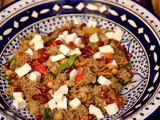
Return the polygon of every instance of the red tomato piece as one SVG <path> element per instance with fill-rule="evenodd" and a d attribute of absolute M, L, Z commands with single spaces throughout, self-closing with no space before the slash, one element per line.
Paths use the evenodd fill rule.
<path fill-rule="evenodd" d="M 75 78 L 77 81 L 81 81 L 84 75 L 83 71 L 81 74 L 75 76 Z"/>

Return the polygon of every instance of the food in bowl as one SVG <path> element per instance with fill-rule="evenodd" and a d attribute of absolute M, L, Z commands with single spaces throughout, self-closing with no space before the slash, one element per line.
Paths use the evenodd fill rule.
<path fill-rule="evenodd" d="M 98 119 L 103 118 L 105 114 L 113 115 L 117 113 L 119 109 L 121 109 L 125 103 L 125 97 L 120 96 L 123 86 L 130 82 L 133 76 L 132 67 L 130 63 L 131 54 L 126 51 L 125 47 L 121 45 L 122 35 L 123 37 L 123 32 L 119 27 L 115 31 L 102 28 L 94 21 L 90 21 L 86 24 L 79 19 L 76 19 L 72 22 L 67 21 L 61 28 L 56 27 L 54 31 L 49 33 L 48 35 L 44 35 L 37 32 L 28 35 L 24 38 L 20 38 L 20 42 L 19 49 L 13 52 L 13 57 L 4 64 L 2 68 L 4 75 L 3 75 L 9 83 L 9 87 L 7 92 L 13 99 L 13 105 L 17 109 L 22 109 L 26 108 L 34 115 L 37 120 L 43 119 L 50 120 L 52 119 L 57 120 L 65 119 L 66 120 L 91 120 L 95 117 Z"/>

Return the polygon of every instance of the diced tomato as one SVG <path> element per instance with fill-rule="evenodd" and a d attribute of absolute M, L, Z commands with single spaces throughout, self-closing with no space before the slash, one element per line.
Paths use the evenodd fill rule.
<path fill-rule="evenodd" d="M 56 46 L 57 44 L 57 42 L 53 40 L 52 41 L 52 45 Z"/>
<path fill-rule="evenodd" d="M 83 72 L 80 74 L 75 76 L 75 78 L 77 81 L 81 81 L 84 75 L 84 72 Z"/>
<path fill-rule="evenodd" d="M 35 71 L 37 71 L 43 74 L 46 74 L 46 69 L 44 65 L 40 64 L 39 65 L 35 67 Z"/>
<path fill-rule="evenodd" d="M 34 60 L 32 64 L 30 65 L 33 66 L 38 66 L 40 63 L 39 64 L 38 60 Z"/>
<path fill-rule="evenodd" d="M 118 96 L 117 95 L 115 99 L 111 99 L 110 102 L 111 103 L 116 103 L 119 108 L 122 108 L 124 104 L 124 102 L 122 98 L 123 97 Z"/>
<path fill-rule="evenodd" d="M 20 51 L 19 54 L 19 55 L 23 55 L 24 53 L 24 51 Z"/>

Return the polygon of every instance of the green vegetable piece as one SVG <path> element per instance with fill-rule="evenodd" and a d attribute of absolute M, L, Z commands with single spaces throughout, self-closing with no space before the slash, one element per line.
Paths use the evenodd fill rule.
<path fill-rule="evenodd" d="M 70 64 L 61 64 L 58 69 L 58 70 L 60 73 L 63 69 L 71 67 L 68 65 Z"/>
<path fill-rule="evenodd" d="M 45 120 L 52 120 L 52 118 L 50 114 L 49 113 L 49 109 L 45 108 L 47 109 L 44 109 L 44 114 Z"/>
<path fill-rule="evenodd" d="M 71 55 L 68 60 L 68 65 L 71 66 L 73 65 L 71 64 L 73 64 L 75 60 L 78 55 L 76 54 L 72 55 Z"/>
<path fill-rule="evenodd" d="M 71 67 L 75 61 L 75 60 L 78 55 L 76 54 L 72 55 L 69 57 L 69 58 L 67 63 L 65 64 L 61 64 L 58 69 L 58 72 L 61 72 L 63 69 Z"/>

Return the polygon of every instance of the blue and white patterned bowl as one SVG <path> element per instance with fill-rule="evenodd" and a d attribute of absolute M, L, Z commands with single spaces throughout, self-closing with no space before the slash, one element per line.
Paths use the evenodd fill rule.
<path fill-rule="evenodd" d="M 12 56 L 12 52 L 16 49 L 18 49 L 19 44 L 18 38 L 23 37 L 33 32 L 37 29 L 42 33 L 46 34 L 51 31 L 53 31 L 55 26 L 60 26 L 67 20 L 71 21 L 76 18 L 81 18 L 85 23 L 89 20 L 97 21 L 100 25 L 108 29 L 115 29 L 118 25 L 124 32 L 122 43 L 126 48 L 133 56 L 131 62 L 133 67 L 133 71 L 135 74 L 130 84 L 126 85 L 123 90 L 121 95 L 126 96 L 127 100 L 127 104 L 116 114 L 112 116 L 108 116 L 106 113 L 105 119 L 122 119 L 137 120 L 150 118 L 151 114 L 155 111 L 160 110 L 160 84 L 159 70 L 160 62 L 160 22 L 154 15 L 149 12 L 144 8 L 133 1 L 121 0 L 55 0 L 24 0 L 22 1 L 17 1 L 13 4 L 0 11 L 0 52 L 1 50 L 0 59 L 0 71 L 3 63 L 5 63 L 5 58 L 9 58 Z M 16 110 L 12 103 L 12 99 L 5 92 L 8 87 L 8 82 L 3 79 L 1 73 L 0 78 L 0 90 L 1 94 L 0 99 L 0 106 L 1 114 L 3 114 L 7 117 L 11 119 L 27 119 L 34 120 L 34 116 L 30 115 L 27 110 Z M 106 8 L 101 12 L 101 7 Z"/>

